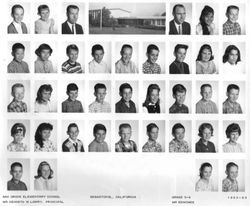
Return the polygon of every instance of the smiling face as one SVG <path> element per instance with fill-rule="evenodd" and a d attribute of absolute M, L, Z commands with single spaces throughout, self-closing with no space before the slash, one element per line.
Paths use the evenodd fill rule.
<path fill-rule="evenodd" d="M 104 54 L 103 50 L 96 50 L 93 55 L 92 55 L 94 59 L 97 63 L 101 63 L 102 60 L 104 56 Z"/>
<path fill-rule="evenodd" d="M 14 53 L 12 53 L 13 56 L 16 61 L 21 62 L 23 60 L 24 56 L 24 50 L 21 48 L 17 49 L 16 49 Z"/>
<path fill-rule="evenodd" d="M 101 103 L 103 103 L 106 95 L 106 89 L 104 88 L 98 88 L 96 92 L 95 91 L 96 100 Z"/>
<path fill-rule="evenodd" d="M 99 143 L 103 143 L 105 139 L 106 135 L 106 134 L 105 130 L 97 130 L 97 132 L 93 135 L 95 136 L 95 140 Z"/>
<path fill-rule="evenodd" d="M 42 140 L 45 141 L 49 140 L 51 134 L 51 130 L 47 129 L 43 130 L 42 129 L 41 134 Z"/>
<path fill-rule="evenodd" d="M 126 127 L 122 128 L 121 127 L 121 131 L 120 129 L 119 134 L 123 142 L 127 143 L 130 139 L 132 134 L 131 129 L 132 128 Z"/>
<path fill-rule="evenodd" d="M 23 19 L 24 14 L 24 10 L 21 8 L 16 8 L 14 11 L 14 13 L 12 15 L 13 18 L 16 23 L 21 23 Z"/>
<path fill-rule="evenodd" d="M 50 13 L 49 9 L 42 9 L 39 14 L 41 18 L 41 20 L 46 21 L 48 20 Z"/>
<path fill-rule="evenodd" d="M 212 133 L 210 129 L 209 128 L 205 128 L 202 132 L 202 137 L 201 137 L 204 142 L 208 142 L 210 139 L 212 135 Z"/>
<path fill-rule="evenodd" d="M 50 171 L 51 173 L 50 168 L 48 165 L 43 165 L 41 168 L 41 175 L 44 179 L 48 179 L 50 175 Z"/>
<path fill-rule="evenodd" d="M 150 102 L 154 104 L 156 104 L 159 100 L 159 90 L 157 89 L 153 89 L 150 94 Z"/>
<path fill-rule="evenodd" d="M 77 139 L 77 137 L 79 133 L 78 127 L 71 127 L 70 127 L 68 132 L 67 130 L 67 134 L 70 136 L 68 137 L 74 141 L 78 140 Z"/>
<path fill-rule="evenodd" d="M 22 167 L 18 166 L 15 166 L 10 172 L 10 173 L 13 177 L 14 181 L 20 181 L 21 177 L 22 177 L 23 171 Z"/>
<path fill-rule="evenodd" d="M 177 6 L 175 10 L 175 13 L 172 15 L 174 15 L 174 19 L 177 24 L 182 24 L 185 20 L 186 16 L 186 12 L 184 7 L 181 7 Z"/>
<path fill-rule="evenodd" d="M 147 132 L 147 134 L 150 140 L 155 141 L 157 140 L 158 136 L 159 129 L 157 127 L 153 127 L 150 132 Z"/>
<path fill-rule="evenodd" d="M 207 86 L 203 88 L 201 92 L 202 99 L 206 101 L 209 101 L 211 99 L 212 95 L 212 88 L 208 86 Z"/>
<path fill-rule="evenodd" d="M 73 49 L 70 49 L 68 55 L 70 62 L 75 63 L 77 61 L 78 57 L 78 51 Z"/>
<path fill-rule="evenodd" d="M 236 63 L 238 59 L 238 57 L 239 55 L 237 50 L 231 50 L 228 56 L 228 62 L 232 65 L 236 64 Z"/>
<path fill-rule="evenodd" d="M 212 23 L 214 19 L 214 14 L 212 13 L 208 13 L 204 18 L 204 23 L 205 21 L 206 25 L 210 26 Z"/>
<path fill-rule="evenodd" d="M 19 131 L 17 133 L 13 135 L 14 142 L 17 144 L 20 144 L 24 138 L 24 133 L 22 128 L 16 130 Z"/>
<path fill-rule="evenodd" d="M 236 102 L 239 96 L 239 90 L 235 89 L 231 89 L 227 94 L 228 98 L 230 102 Z"/>
<path fill-rule="evenodd" d="M 119 94 L 123 97 L 122 98 L 125 102 L 129 102 L 131 100 L 132 96 L 132 92 L 130 88 L 127 88 L 123 89 L 123 90 L 121 94 Z"/>
<path fill-rule="evenodd" d="M 75 101 L 77 99 L 78 95 L 78 90 L 72 90 L 68 92 L 68 97 L 69 95 L 70 100 Z"/>
<path fill-rule="evenodd" d="M 152 49 L 148 55 L 147 53 L 148 61 L 153 64 L 156 63 L 157 60 L 159 55 L 159 51 L 154 49 Z"/>
<path fill-rule="evenodd" d="M 210 167 L 204 167 L 204 168 L 201 172 L 202 179 L 209 180 L 211 176 L 212 172 L 212 168 Z"/>
<path fill-rule="evenodd" d="M 206 48 L 202 50 L 201 55 L 201 61 L 206 62 L 210 61 L 210 59 L 212 55 L 211 51 L 208 49 Z"/>
<path fill-rule="evenodd" d="M 70 8 L 68 13 L 67 14 L 68 20 L 71 24 L 75 24 L 77 22 L 78 18 L 79 9 L 75 8 L 77 9 L 71 8 Z"/>
<path fill-rule="evenodd" d="M 184 103 L 186 95 L 186 92 L 178 92 L 178 90 L 174 96 L 173 96 L 176 100 L 176 102 L 178 105 L 182 105 Z"/>
<path fill-rule="evenodd" d="M 50 55 L 50 50 L 48 49 L 43 49 L 40 54 L 40 57 L 42 61 L 47 61 L 49 58 L 51 54 Z"/>
<path fill-rule="evenodd" d="M 43 90 L 42 93 L 42 100 L 46 102 L 50 100 L 51 95 L 51 91 L 49 91 Z"/>
<path fill-rule="evenodd" d="M 14 100 L 21 102 L 22 101 L 24 97 L 24 91 L 25 93 L 24 88 L 25 87 L 16 87 L 12 93 L 12 95 L 14 98 Z"/>
<path fill-rule="evenodd" d="M 174 54 L 176 57 L 176 61 L 181 62 L 183 62 L 186 56 L 186 49 L 182 48 L 179 48 L 177 52 Z"/>
<path fill-rule="evenodd" d="M 125 47 L 121 52 L 121 57 L 122 61 L 126 64 L 128 64 L 132 57 L 133 50 L 131 48 Z"/>
<path fill-rule="evenodd" d="M 239 137 L 239 132 L 235 131 L 237 132 L 231 132 L 229 136 L 230 142 L 235 143 L 237 143 L 237 141 Z"/>
<path fill-rule="evenodd" d="M 238 176 L 238 167 L 236 166 L 231 166 L 227 172 L 226 170 L 226 173 L 230 179 L 235 180 Z"/>
<path fill-rule="evenodd" d="M 173 136 L 174 136 L 176 140 L 180 142 L 183 141 L 185 134 L 185 129 L 183 128 L 179 128 L 175 129 Z"/>
<path fill-rule="evenodd" d="M 237 9 L 230 9 L 229 13 L 227 15 L 228 19 L 233 23 L 234 23 L 238 20 L 239 10 Z"/>

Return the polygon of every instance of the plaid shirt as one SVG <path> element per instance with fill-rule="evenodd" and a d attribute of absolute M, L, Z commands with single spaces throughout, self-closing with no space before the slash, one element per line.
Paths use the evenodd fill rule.
<path fill-rule="evenodd" d="M 239 103 L 235 102 L 230 102 L 228 99 L 224 101 L 223 104 L 223 113 L 226 114 L 240 114 L 244 113 L 242 111 L 242 109 Z"/>
<path fill-rule="evenodd" d="M 241 33 L 241 29 L 240 24 L 236 22 L 234 23 L 230 22 L 232 21 L 227 20 L 223 25 L 223 35 L 240 35 Z"/>
<path fill-rule="evenodd" d="M 21 101 L 19 102 L 15 100 L 14 100 L 8 105 L 7 110 L 8 108 L 8 112 L 27 112 L 27 107 L 26 103 L 25 103 Z"/>
<path fill-rule="evenodd" d="M 76 112 L 80 113 L 84 112 L 83 110 L 82 103 L 78 100 L 73 101 L 70 99 L 68 99 L 63 102 L 62 103 L 62 112 L 67 113 L 78 113 Z"/>

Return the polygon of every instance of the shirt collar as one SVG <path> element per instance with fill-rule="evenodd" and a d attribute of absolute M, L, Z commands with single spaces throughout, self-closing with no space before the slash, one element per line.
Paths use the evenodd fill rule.
<path fill-rule="evenodd" d="M 67 139 L 73 144 L 76 144 L 77 143 L 77 139 L 75 142 L 70 138 Z"/>

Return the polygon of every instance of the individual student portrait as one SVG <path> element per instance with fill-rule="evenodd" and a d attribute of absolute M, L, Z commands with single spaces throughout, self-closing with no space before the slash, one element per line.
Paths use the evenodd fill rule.
<path fill-rule="evenodd" d="M 59 57 L 61 65 L 61 72 L 64 74 L 78 74 L 85 73 L 85 47 L 84 42 L 79 41 L 77 42 L 62 42 L 60 45 L 60 47 L 59 51 L 61 51 L 61 55 Z"/>
<path fill-rule="evenodd" d="M 169 96 L 170 100 L 169 109 L 169 113 L 172 114 L 183 114 L 192 113 L 191 100 L 192 102 L 191 96 L 192 98 L 192 92 L 191 90 L 192 86 L 192 82 L 188 81 L 170 81 Z"/>
<path fill-rule="evenodd" d="M 245 82 L 240 82 L 240 81 L 238 82 L 224 82 L 223 87 L 224 96 L 225 100 L 223 102 L 223 106 L 222 104 L 223 110 L 223 114 L 241 114 L 245 112 L 245 98 L 246 94 L 245 87 Z"/>
<path fill-rule="evenodd" d="M 164 152 L 165 150 L 165 121 L 163 120 L 144 120 L 143 123 L 143 128 L 142 132 L 143 136 L 143 141 L 142 152 Z"/>
<path fill-rule="evenodd" d="M 171 3 L 170 5 L 170 9 L 169 14 L 171 19 L 172 19 L 169 23 L 169 34 L 172 35 L 190 35 L 191 33 L 192 15 L 192 5 L 191 3 L 175 4 Z"/>
<path fill-rule="evenodd" d="M 85 88 L 85 82 L 83 81 L 75 81 L 74 82 L 64 81 L 60 83 L 63 83 L 62 88 L 65 88 L 60 90 L 64 91 L 63 100 L 61 104 L 63 113 L 82 113 L 84 112 Z"/>
<path fill-rule="evenodd" d="M 142 104 L 143 112 L 146 113 L 165 113 L 165 82 L 163 81 L 144 81 L 143 84 L 144 91 L 146 91 L 146 93 L 144 93 L 145 97 L 145 99 Z"/>
<path fill-rule="evenodd" d="M 240 4 L 223 4 L 223 9 L 224 7 L 223 14 L 223 23 L 222 27 L 223 31 L 223 35 L 245 35 L 246 33 L 245 17 L 246 13 L 246 5 L 242 4 L 238 3 Z"/>
<path fill-rule="evenodd" d="M 34 91 L 35 96 L 34 109 L 35 113 L 53 112 L 57 112 L 57 93 L 58 95 L 57 88 L 57 82 L 55 81 L 36 81 L 35 84 L 35 93 Z"/>
<path fill-rule="evenodd" d="M 138 87 L 138 82 L 136 81 L 124 81 L 126 82 L 117 81 L 116 84 L 116 92 L 115 97 L 116 101 L 115 106 L 115 112 L 118 113 L 137 113 L 138 111 L 138 94 L 139 96 Z"/>
<path fill-rule="evenodd" d="M 218 121 L 212 120 L 214 121 L 200 121 L 200 120 L 196 122 L 196 129 L 197 133 L 195 146 L 195 152 L 198 153 L 214 153 L 218 152 L 218 138 L 219 140 L 218 131 Z"/>
<path fill-rule="evenodd" d="M 169 66 L 169 74 L 188 74 L 192 73 L 191 67 L 192 63 L 192 56 L 191 58 L 192 51 L 191 44 L 187 42 L 181 42 L 175 43 L 171 42 L 170 45 L 170 55 L 171 63 Z"/>
<path fill-rule="evenodd" d="M 65 19 L 61 26 L 61 30 L 62 34 L 71 34 L 73 35 L 84 34 L 84 27 L 85 5 L 81 3 L 74 4 L 64 3 L 63 3 L 62 7 L 61 14 L 65 14 Z"/>
<path fill-rule="evenodd" d="M 10 34 L 26 34 L 30 33 L 30 24 L 29 20 L 30 16 L 30 4 L 25 2 L 22 2 L 22 4 L 9 4 L 8 9 L 9 13 L 8 20 L 9 24 L 7 28 L 7 33 Z"/>
<path fill-rule="evenodd" d="M 89 73 L 111 73 L 111 42 L 102 42 L 98 43 L 93 43 L 89 44 L 90 51 L 89 52 L 88 59 L 90 60 L 88 64 L 89 68 Z"/>
<path fill-rule="evenodd" d="M 107 120 L 95 121 L 97 120 L 90 120 L 89 123 L 88 127 L 89 129 L 89 135 L 88 139 L 89 141 L 88 148 L 88 152 L 110 152 L 111 150 L 111 121 Z"/>
<path fill-rule="evenodd" d="M 217 114 L 218 112 L 218 82 L 216 81 L 204 82 L 206 81 L 200 81 L 196 82 L 196 102 L 197 102 L 195 106 L 196 108 L 196 113 L 199 114 Z"/>
<path fill-rule="evenodd" d="M 115 47 L 115 69 L 115 73 L 120 73 L 118 74 L 125 73 L 138 73 L 138 58 L 139 60 L 138 51 L 138 42 L 116 42 Z"/>
<path fill-rule="evenodd" d="M 61 135 L 63 139 L 62 146 L 62 151 L 65 152 L 85 152 L 84 141 L 83 142 L 85 135 L 84 136 L 85 126 L 84 121 L 80 120 L 63 120 L 62 123 L 62 127 Z"/>
<path fill-rule="evenodd" d="M 57 43 L 53 42 L 45 43 L 36 42 L 33 46 L 36 48 L 34 52 L 34 56 L 35 55 L 33 59 L 36 59 L 34 63 L 34 72 L 37 73 L 56 73 L 57 71 L 57 60 L 56 56 L 57 50 Z"/>
<path fill-rule="evenodd" d="M 36 122 L 35 120 L 34 131 L 34 151 L 37 152 L 56 152 L 57 150 L 57 121 L 55 120 L 37 120 Z"/>
<path fill-rule="evenodd" d="M 143 45 L 143 51 L 145 51 L 145 59 L 143 64 L 142 65 L 142 73 L 145 74 L 158 74 L 165 73 L 165 43 L 161 42 L 144 42 Z"/>
<path fill-rule="evenodd" d="M 180 121 L 176 120 L 174 121 L 170 121 L 169 124 L 169 134 L 168 134 L 170 138 L 169 139 L 169 152 L 172 153 L 190 153 L 192 150 L 192 133 L 191 131 L 192 125 L 191 121 L 184 120 Z"/>
<path fill-rule="evenodd" d="M 25 113 L 30 112 L 30 81 L 28 80 L 23 80 L 19 81 L 15 80 L 9 80 L 8 83 L 8 92 L 9 96 L 7 104 L 7 111 L 13 113 Z"/>
<path fill-rule="evenodd" d="M 196 170 L 195 174 L 197 174 L 195 180 L 195 192 L 214 192 L 218 191 L 218 176 L 219 178 L 218 169 L 218 162 L 217 160 L 205 159 L 199 160 L 201 159 L 197 160 L 196 161 Z"/>
<path fill-rule="evenodd" d="M 34 169 L 34 190 L 39 191 L 53 191 L 57 190 L 57 160 L 55 159 L 45 159 L 47 160 L 41 159 L 37 159 L 35 160 Z"/>
<path fill-rule="evenodd" d="M 28 120 L 8 120 L 8 141 L 7 150 L 10 152 L 26 152 L 30 151 L 30 121 Z"/>
<path fill-rule="evenodd" d="M 89 84 L 89 102 L 88 109 L 89 113 L 110 113 L 111 111 L 111 82 L 109 81 L 90 81 Z"/>
<path fill-rule="evenodd" d="M 8 176 L 9 180 L 7 182 L 7 190 L 10 191 L 26 191 L 30 189 L 30 160 L 28 159 L 8 159 L 7 162 Z"/>
<path fill-rule="evenodd" d="M 9 56 L 8 60 L 7 71 L 9 73 L 29 73 L 30 71 L 30 43 L 28 42 L 9 42 L 8 45 L 8 52 Z"/>
<path fill-rule="evenodd" d="M 219 14 L 218 5 L 216 4 L 210 4 L 198 3 L 200 4 L 196 4 L 196 20 L 198 23 L 196 26 L 196 34 L 199 35 L 218 35 L 219 28 L 218 24 L 219 20 Z"/>
<path fill-rule="evenodd" d="M 245 175 L 245 161 L 240 159 L 232 159 L 228 160 L 224 160 L 223 163 L 223 168 L 221 169 L 223 177 L 222 182 L 222 192 L 245 192 L 245 182 L 246 184 Z"/>
<path fill-rule="evenodd" d="M 37 15 L 33 18 L 36 19 L 34 23 L 34 33 L 37 34 L 58 34 L 57 13 L 55 9 L 57 7 L 55 3 L 42 4 L 40 3 L 35 3 L 35 5 L 34 5 L 36 13 L 32 14 L 35 15 Z"/>
<path fill-rule="evenodd" d="M 139 126 L 138 121 L 134 120 L 128 120 L 130 121 L 124 120 L 117 120 L 116 123 L 116 132 L 117 138 L 116 136 L 115 151 L 118 152 L 138 152 L 139 145 L 138 144 L 138 130 Z"/>
<path fill-rule="evenodd" d="M 196 64 L 196 74 L 218 74 L 219 68 L 219 62 L 218 64 L 219 59 L 219 55 L 218 50 L 219 52 L 219 46 L 217 42 L 211 42 L 208 44 L 203 44 L 203 42 L 201 42 L 196 44 L 197 50 L 196 48 L 197 53 Z"/>
<path fill-rule="evenodd" d="M 240 153 L 244 152 L 245 144 L 245 122 L 243 121 L 223 121 L 223 143 L 222 148 L 224 153 Z"/>
<path fill-rule="evenodd" d="M 235 76 L 236 75 L 245 74 L 245 64 L 246 58 L 245 47 L 245 43 L 241 42 L 236 42 L 238 43 L 232 42 L 224 42 L 223 45 L 223 49 L 224 53 L 222 58 L 223 66 L 223 74 Z"/>

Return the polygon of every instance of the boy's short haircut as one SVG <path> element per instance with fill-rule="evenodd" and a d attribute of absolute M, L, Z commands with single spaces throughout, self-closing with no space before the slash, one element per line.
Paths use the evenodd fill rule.
<path fill-rule="evenodd" d="M 155 123 L 151 123 L 147 125 L 147 132 L 152 132 L 150 131 L 154 128 L 160 129 L 159 128 Z"/>
<path fill-rule="evenodd" d="M 174 53 L 176 54 L 180 48 L 182 48 L 186 50 L 188 49 L 188 45 L 182 44 L 177 44 L 174 49 Z"/>
<path fill-rule="evenodd" d="M 176 95 L 177 92 L 182 93 L 186 93 L 187 90 L 186 89 L 182 84 L 176 84 L 172 89 L 173 95 Z"/>
<path fill-rule="evenodd" d="M 15 162 L 11 164 L 11 171 L 13 171 L 15 167 L 19 167 L 23 168 L 22 164 L 19 162 Z"/>
<path fill-rule="evenodd" d="M 35 54 L 40 57 L 40 55 L 43 49 L 44 50 L 49 50 L 50 51 L 50 55 L 51 55 L 53 51 L 51 47 L 47 44 L 44 43 L 42 44 L 35 50 Z"/>
<path fill-rule="evenodd" d="M 205 128 L 206 130 L 206 128 L 209 129 L 211 132 L 211 136 L 213 136 L 213 130 L 214 132 L 213 126 L 209 123 L 204 123 L 200 125 L 198 131 L 198 136 L 202 137 L 202 134 Z"/>
<path fill-rule="evenodd" d="M 184 129 L 185 132 L 185 127 L 180 123 L 176 123 L 172 128 L 172 134 L 174 135 L 176 130 L 180 128 Z"/>
<path fill-rule="evenodd" d="M 234 5 L 229 5 L 231 6 L 228 6 L 226 11 L 226 15 L 228 15 L 231 9 L 235 9 L 239 11 L 239 7 Z"/>
<path fill-rule="evenodd" d="M 203 164 L 201 165 L 199 170 L 200 174 L 199 175 L 201 179 L 203 177 L 202 173 L 205 168 L 205 167 L 209 167 L 212 168 L 212 165 L 210 163 L 206 162 L 205 163 L 201 163 Z"/>
<path fill-rule="evenodd" d="M 49 9 L 48 5 L 42 4 L 44 5 L 41 5 L 39 6 L 37 12 L 38 10 L 38 14 L 41 14 L 41 11 L 44 10 L 49 10 Z"/>
<path fill-rule="evenodd" d="M 99 89 L 105 89 L 106 91 L 106 87 L 105 84 L 99 83 L 97 83 L 94 87 L 95 94 L 98 90 Z"/>
<path fill-rule="evenodd" d="M 122 93 L 124 89 L 130 89 L 132 92 L 133 90 L 131 85 L 127 83 L 122 83 L 124 84 L 120 85 L 119 90 L 120 95 Z"/>
<path fill-rule="evenodd" d="M 205 84 L 201 85 L 200 89 L 201 93 L 203 91 L 205 87 L 210 87 L 212 90 L 212 88 L 211 84 Z"/>
<path fill-rule="evenodd" d="M 127 44 L 123 44 L 120 52 L 123 53 L 123 51 L 125 48 L 129 48 L 129 49 L 133 50 L 133 47 L 131 45 Z"/>
<path fill-rule="evenodd" d="M 78 86 L 74 83 L 71 83 L 67 85 L 67 95 L 70 91 L 74 91 L 78 90 Z"/>
<path fill-rule="evenodd" d="M 24 88 L 24 85 L 20 83 L 17 83 L 13 85 L 11 90 L 12 92 L 13 94 L 15 90 L 15 89 L 20 87 Z"/>
<path fill-rule="evenodd" d="M 95 53 L 95 51 L 100 50 L 102 50 L 104 54 L 104 49 L 102 45 L 98 44 L 94 44 L 96 45 L 92 46 L 92 53 L 90 54 L 94 55 Z"/>
<path fill-rule="evenodd" d="M 68 125 L 67 132 L 69 132 L 70 128 L 75 127 L 78 129 L 78 125 L 75 123 L 71 123 Z"/>
<path fill-rule="evenodd" d="M 14 4 L 16 5 L 12 6 L 11 11 L 11 15 L 14 15 L 15 9 L 18 9 L 19 8 L 23 10 L 24 11 L 23 5 L 22 7 L 20 4 Z"/>
<path fill-rule="evenodd" d="M 66 8 L 67 14 L 68 14 L 71 8 L 72 9 L 78 9 L 79 11 L 79 7 L 75 5 L 71 5 L 67 6 L 67 10 Z"/>
<path fill-rule="evenodd" d="M 78 52 L 79 52 L 79 50 L 77 46 L 78 45 L 72 44 L 70 45 L 68 45 L 66 49 L 66 54 L 68 55 L 70 51 L 70 50 L 74 50 Z"/>
<path fill-rule="evenodd" d="M 147 55 L 148 53 L 149 55 L 152 50 L 156 50 L 159 51 L 158 45 L 157 47 L 155 44 L 150 44 L 149 46 L 148 44 L 147 51 Z"/>
<path fill-rule="evenodd" d="M 23 131 L 23 136 L 25 136 L 26 130 L 25 126 L 23 125 L 25 124 L 19 123 L 15 123 L 11 128 L 11 136 L 13 136 L 21 131 Z"/>
<path fill-rule="evenodd" d="M 240 90 L 239 86 L 235 84 L 229 84 L 227 88 L 227 93 L 229 93 L 232 89 L 239 90 Z"/>
<path fill-rule="evenodd" d="M 175 14 L 175 11 L 177 7 L 181 7 L 185 9 L 184 5 L 182 4 L 177 4 L 175 5 L 174 6 L 172 12 L 172 14 Z"/>
<path fill-rule="evenodd" d="M 230 168 L 233 167 L 237 167 L 238 169 L 238 165 L 237 164 L 233 162 L 229 162 L 226 166 L 226 171 L 229 172 Z"/>
<path fill-rule="evenodd" d="M 12 45 L 12 53 L 15 53 L 17 49 L 21 49 L 25 50 L 25 46 L 23 44 L 19 43 L 16 43 Z"/>
<path fill-rule="evenodd" d="M 120 124 L 119 127 L 119 132 L 120 132 L 122 128 L 128 128 L 132 129 L 131 125 L 127 123 L 122 123 L 124 124 Z"/>
<path fill-rule="evenodd" d="M 98 130 L 104 130 L 106 134 L 107 129 L 106 128 L 103 124 L 96 124 L 93 129 L 93 134 L 96 134 Z"/>
<path fill-rule="evenodd" d="M 241 135 L 241 129 L 239 125 L 240 124 L 234 123 L 231 124 L 227 126 L 229 127 L 227 127 L 225 132 L 228 139 L 229 137 L 230 139 L 230 134 L 233 132 L 238 132 L 239 136 Z"/>

